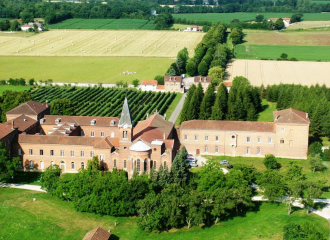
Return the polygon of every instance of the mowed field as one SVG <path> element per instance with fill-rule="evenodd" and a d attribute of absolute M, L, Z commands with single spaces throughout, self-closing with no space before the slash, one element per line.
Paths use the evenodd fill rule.
<path fill-rule="evenodd" d="M 328 30 L 330 27 L 330 21 L 301 21 L 303 22 L 299 22 L 292 24 L 288 27 L 287 27 L 285 31 L 291 30 L 304 29 L 316 29 L 316 28 L 320 30 Z"/>
<path fill-rule="evenodd" d="M 322 85 L 324 84 L 328 87 L 330 87 L 330 76 L 329 71 L 330 67 L 330 63 L 324 62 L 306 62 L 300 61 L 296 62 L 292 61 L 278 61 L 256 60 L 235 60 L 228 64 L 226 71 L 227 75 L 227 80 L 232 80 L 236 76 L 243 76 L 249 79 L 252 85 L 256 86 L 278 84 L 282 83 L 307 85 L 308 86 L 318 84 Z"/>
<path fill-rule="evenodd" d="M 228 23 L 232 20 L 234 19 L 238 19 L 241 21 L 254 21 L 257 14 L 258 13 L 210 13 L 204 14 L 206 13 L 197 13 L 195 14 L 173 14 L 174 19 L 175 18 L 182 18 L 180 19 L 186 18 L 186 20 L 202 21 L 217 22 L 223 22 Z M 330 19 L 330 13 L 304 13 L 304 15 L 302 19 L 304 21 L 329 21 Z M 262 13 L 263 16 L 264 14 L 265 19 L 272 18 L 287 17 L 291 17 L 293 13 Z"/>
<path fill-rule="evenodd" d="M 8 34 L 6 35 L 0 35 L 0 55 L 21 56 L 128 56 L 151 57 L 167 57 L 172 58 L 176 57 L 178 51 L 186 46 L 192 58 L 194 48 L 201 40 L 205 33 L 195 32 L 152 31 L 105 31 L 61 30 L 53 30 L 51 31 L 34 35 L 26 38 Z"/>
<path fill-rule="evenodd" d="M 133 57 L 80 57 L 76 56 L 70 57 L 50 57 L 22 56 L 18 57 L 10 56 L 0 56 L 0 73 L 1 79 L 18 78 L 23 78 L 28 79 L 33 78 L 37 81 L 51 79 L 55 82 L 89 83 L 115 83 L 121 80 L 130 84 L 135 79 L 154 79 L 155 76 L 164 74 L 174 60 L 169 58 Z M 136 72 L 133 74 L 123 75 L 123 72 Z"/>

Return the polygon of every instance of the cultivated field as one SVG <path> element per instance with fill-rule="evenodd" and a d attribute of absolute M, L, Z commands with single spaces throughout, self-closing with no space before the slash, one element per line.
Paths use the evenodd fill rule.
<path fill-rule="evenodd" d="M 154 30 L 155 26 L 153 21 L 136 19 L 68 19 L 61 22 L 54 24 L 46 25 L 51 29 L 118 29 L 116 30 L 125 29 L 135 29 Z"/>
<path fill-rule="evenodd" d="M 68 30 L 53 30 L 26 38 L 22 37 L 13 37 L 0 35 L 0 55 L 23 56 L 131 56 L 154 57 L 176 57 L 178 51 L 186 46 L 192 58 L 194 48 L 201 40 L 204 35 L 203 33 L 191 32 L 155 31 L 98 31 Z"/>
<path fill-rule="evenodd" d="M 324 31 L 314 31 L 312 32 L 308 31 L 296 32 L 298 31 L 291 32 L 269 31 L 249 31 L 244 38 L 244 45 L 281 45 L 304 46 L 330 46 L 330 32 Z"/>
<path fill-rule="evenodd" d="M 236 76 L 243 76 L 249 79 L 252 85 L 256 86 L 278 84 L 282 83 L 293 84 L 300 84 L 309 86 L 317 84 L 324 84 L 328 87 L 330 87 L 330 76 L 329 71 L 330 67 L 330 63 L 322 62 L 306 62 L 278 61 L 256 60 L 234 60 L 232 63 L 228 64 L 226 72 L 227 74 L 227 80 L 232 80 Z"/>
<path fill-rule="evenodd" d="M 154 79 L 155 76 L 160 75 L 164 75 L 170 65 L 175 60 L 168 58 L 144 57 L 101 57 L 85 56 L 81 57 L 77 56 L 69 57 L 50 57 L 46 56 L 42 57 L 34 56 L 31 57 L 27 56 L 0 56 L 0 73 L 1 79 L 18 78 L 23 78 L 28 79 L 33 78 L 37 81 L 51 79 L 55 82 L 88 83 L 115 83 L 120 80 L 131 84 L 132 80 L 137 79 L 141 80 L 144 79 Z M 124 72 L 133 73 L 124 75 Z"/>
<path fill-rule="evenodd" d="M 307 29 L 311 29 L 316 28 L 322 30 L 328 30 L 330 27 L 330 21 L 301 21 L 303 22 L 298 22 L 290 25 L 290 26 L 286 28 L 286 32 L 288 30 Z"/>
<path fill-rule="evenodd" d="M 175 18 L 186 18 L 186 20 L 202 21 L 219 22 L 223 22 L 228 23 L 232 20 L 234 19 L 238 19 L 241 21 L 254 21 L 257 14 L 258 13 L 207 13 L 209 14 L 201 13 L 197 13 L 195 14 L 173 14 L 174 19 Z M 305 21 L 329 21 L 330 19 L 330 13 L 304 13 L 304 15 L 302 19 Z M 264 14 L 265 19 L 272 18 L 287 17 L 291 17 L 293 13 L 262 13 L 263 16 Z"/>

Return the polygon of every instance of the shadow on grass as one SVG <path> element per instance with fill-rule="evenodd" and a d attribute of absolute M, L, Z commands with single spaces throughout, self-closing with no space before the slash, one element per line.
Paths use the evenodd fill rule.
<path fill-rule="evenodd" d="M 119 240 L 120 239 L 117 235 L 113 234 L 112 233 L 109 239 L 110 240 Z"/>
<path fill-rule="evenodd" d="M 329 204 L 327 203 L 318 202 L 316 203 L 315 203 L 313 208 L 320 211 L 326 206 Z"/>
<path fill-rule="evenodd" d="M 42 173 L 40 172 L 16 172 L 15 176 L 6 182 L 12 183 L 29 184 L 37 181 L 40 177 Z"/>

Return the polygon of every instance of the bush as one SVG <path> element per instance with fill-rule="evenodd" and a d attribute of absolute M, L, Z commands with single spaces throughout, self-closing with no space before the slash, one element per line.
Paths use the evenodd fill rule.
<path fill-rule="evenodd" d="M 159 86 L 160 85 L 164 85 L 164 76 L 160 75 L 158 75 L 153 79 L 157 80 Z"/>
<path fill-rule="evenodd" d="M 281 168 L 281 164 L 278 163 L 274 155 L 270 154 L 266 155 L 263 162 L 267 169 L 279 169 Z"/>
<path fill-rule="evenodd" d="M 309 146 L 308 151 L 308 156 L 315 157 L 322 157 L 323 153 L 322 152 L 322 146 L 320 142 L 314 142 Z"/>
<path fill-rule="evenodd" d="M 323 160 L 326 161 L 330 161 L 330 149 L 325 149 L 323 153 Z"/>

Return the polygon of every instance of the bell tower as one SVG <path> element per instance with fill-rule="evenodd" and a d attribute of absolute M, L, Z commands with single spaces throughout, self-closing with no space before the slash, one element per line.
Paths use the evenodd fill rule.
<path fill-rule="evenodd" d="M 128 104 L 127 98 L 125 97 L 124 103 L 120 119 L 118 124 L 120 137 L 120 142 L 126 142 L 131 143 L 132 141 L 133 136 L 132 125 L 131 117 Z"/>

